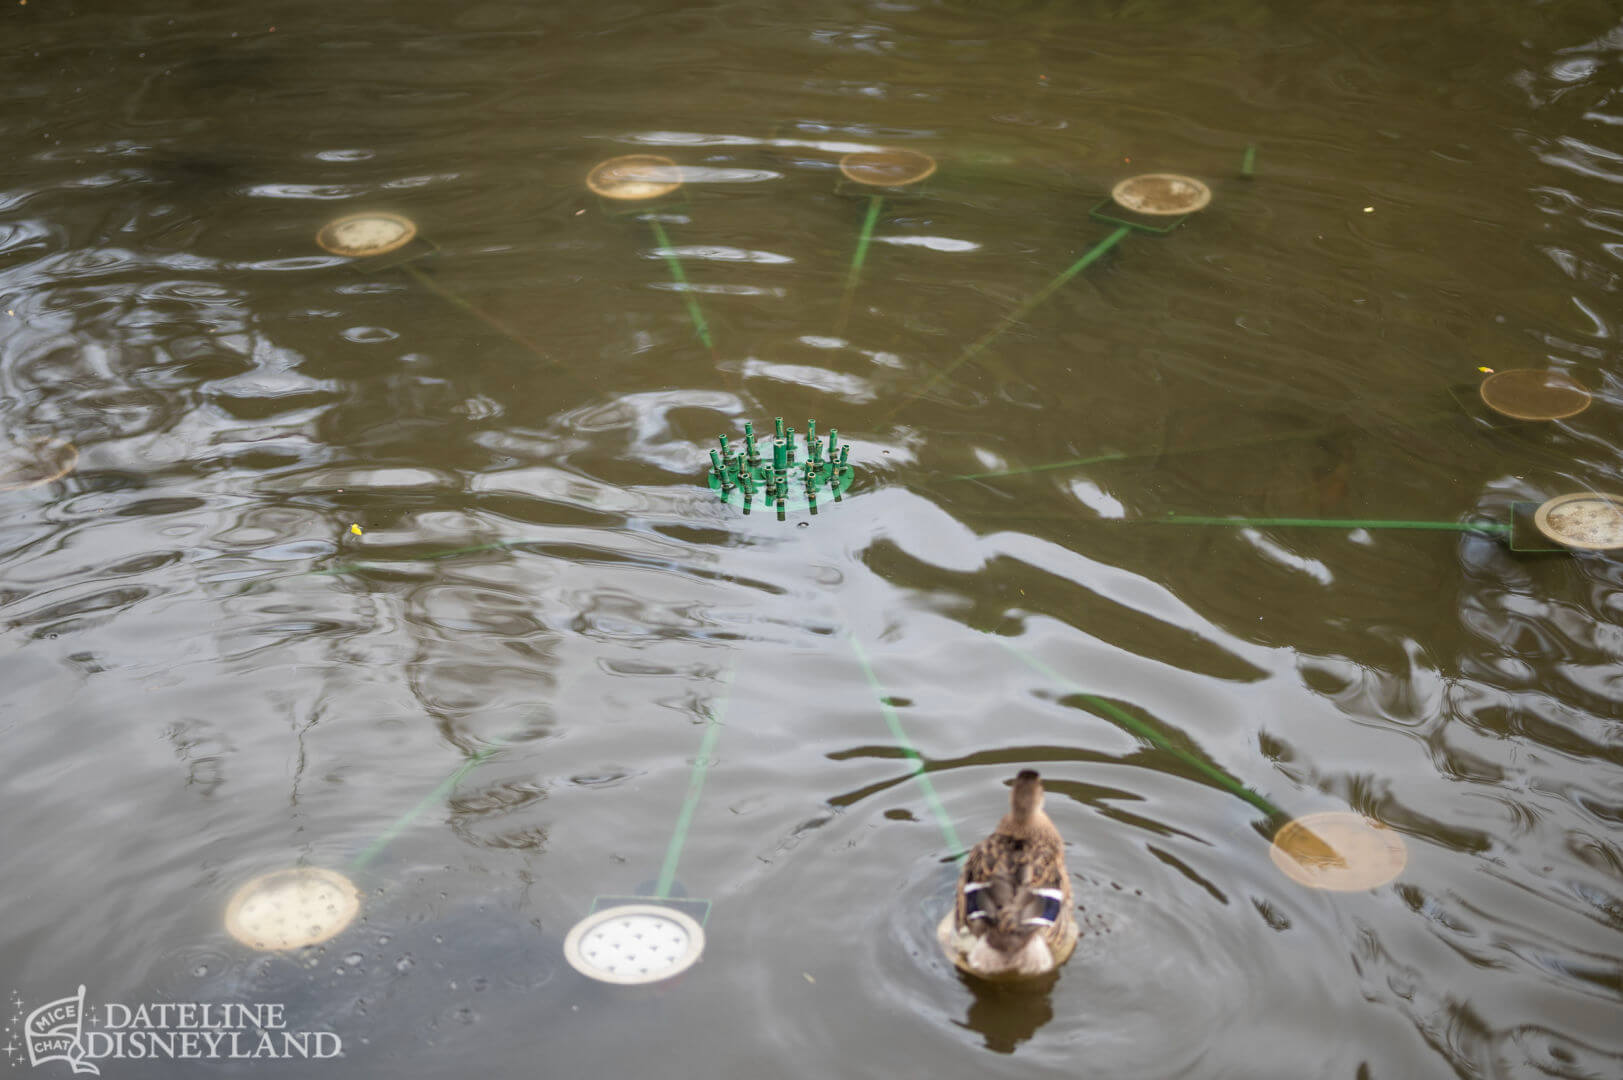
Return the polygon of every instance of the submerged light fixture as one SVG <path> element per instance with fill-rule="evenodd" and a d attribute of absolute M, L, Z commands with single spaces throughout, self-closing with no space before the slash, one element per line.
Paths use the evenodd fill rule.
<path fill-rule="evenodd" d="M 1538 506 L 1533 513 L 1533 526 L 1547 539 L 1567 549 L 1602 552 L 1623 550 L 1623 496 L 1589 491 L 1584 491 L 1557 496 Z"/>
<path fill-rule="evenodd" d="M 900 195 L 935 173 L 937 166 L 935 159 L 921 152 L 903 148 L 886 149 L 848 153 L 840 159 L 839 168 L 846 181 L 857 186 L 868 199 L 868 207 L 848 272 L 836 333 L 843 334 L 875 226 L 880 215 L 885 197 Z M 843 181 L 836 191 L 849 190 Z"/>
<path fill-rule="evenodd" d="M 1295 882 L 1311 887 L 1341 891 L 1369 890 L 1395 879 L 1407 862 L 1405 842 L 1396 832 L 1358 813 L 1343 811 L 1324 812 L 1293 817 L 1265 796 L 1243 784 L 1212 761 L 1159 730 L 1158 726 L 1087 690 L 1014 643 L 998 635 L 988 635 L 1004 649 L 1076 697 L 1094 714 L 1102 717 L 1175 758 L 1218 787 L 1230 792 L 1266 813 L 1271 857 L 1278 868 Z"/>
<path fill-rule="evenodd" d="M 1114 226 L 1113 231 L 996 324 L 992 329 L 963 350 L 958 357 L 891 409 L 887 416 L 892 417 L 936 386 L 963 364 L 972 360 L 1009 329 L 1018 323 L 1067 283 L 1099 259 L 1133 231 L 1163 236 L 1209 205 L 1213 196 L 1209 185 L 1193 177 L 1168 173 L 1153 173 L 1129 177 L 1115 184 L 1110 194 L 1090 209 L 1091 219 Z"/>
<path fill-rule="evenodd" d="M 639 985 L 659 982 L 681 974 L 701 958 L 705 945 L 704 925 L 711 907 L 709 899 L 690 898 L 675 878 L 682 851 L 703 791 L 706 776 L 723 728 L 725 701 L 705 710 L 706 729 L 690 771 L 688 788 L 674 825 L 657 880 L 644 885 L 633 895 L 601 895 L 594 898 L 589 914 L 569 930 L 564 943 L 565 959 L 576 971 L 597 981 L 621 985 Z M 732 673 L 730 667 L 722 682 L 724 691 L 730 688 Z"/>
<path fill-rule="evenodd" d="M 324 250 L 332 254 L 353 258 L 370 258 L 392 253 L 411 243 L 418 235 L 417 225 L 410 219 L 396 213 L 380 211 L 366 211 L 343 216 L 329 222 L 317 233 L 316 242 Z"/>
<path fill-rule="evenodd" d="M 339 935 L 355 918 L 362 906 L 362 893 L 347 874 L 325 867 L 295 866 L 261 874 L 241 886 L 228 903 L 224 917 L 225 930 L 240 943 L 261 951 L 291 950 L 325 942 Z M 514 740 L 521 732 L 516 731 L 473 754 L 350 860 L 345 869 L 357 875 L 425 810 L 447 796 L 465 776 Z"/>
<path fill-rule="evenodd" d="M 616 203 L 643 203 L 672 194 L 682 186 L 683 176 L 676 162 L 664 156 L 649 154 L 630 154 L 608 159 L 594 166 L 585 180 L 588 189 L 600 197 Z"/>
<path fill-rule="evenodd" d="M 684 182 L 682 171 L 674 160 L 660 155 L 630 154 L 605 160 L 592 168 L 585 180 L 586 187 L 598 196 L 605 212 L 611 216 L 634 214 L 649 222 L 660 254 L 668 266 L 674 285 L 680 294 L 697 337 L 714 355 L 714 343 L 708 326 L 674 247 L 659 217 L 650 211 L 657 209 L 660 200 L 672 200 Z"/>
<path fill-rule="evenodd" d="M 250 880 L 229 900 L 225 916 L 225 928 L 236 940 L 254 949 L 264 951 L 291 950 L 322 943 L 339 935 L 353 920 L 361 908 L 360 890 L 345 876 L 335 871 L 314 867 L 299 867 L 273 871 Z"/>
<path fill-rule="evenodd" d="M 628 903 L 599 909 L 577 923 L 567 934 L 563 948 L 566 960 L 578 972 L 597 981 L 622 985 L 640 985 L 662 981 L 682 973 L 700 959 L 706 942 L 702 925 L 685 911 L 660 903 Z"/>
<path fill-rule="evenodd" d="M 887 148 L 879 150 L 851 152 L 843 156 L 839 163 L 840 172 L 850 181 L 870 189 L 888 189 L 896 191 L 910 187 L 926 179 L 935 173 L 938 164 L 934 158 L 917 150 L 902 148 Z"/>
<path fill-rule="evenodd" d="M 397 213 L 378 210 L 369 210 L 345 215 L 328 222 L 316 233 L 315 242 L 324 251 L 350 260 L 352 269 L 368 272 L 398 268 L 419 285 L 469 314 L 493 330 L 516 343 L 549 365 L 556 363 L 537 345 L 521 333 L 440 283 L 415 263 L 439 249 L 419 235 L 418 225 L 411 219 Z"/>
<path fill-rule="evenodd" d="M 1360 814 L 1346 811 L 1325 811 L 1290 820 L 1274 834 L 1269 851 L 1271 860 L 1282 873 L 1300 885 L 1330 891 L 1365 891 L 1393 881 L 1407 865 L 1407 850 L 1399 833 Z"/>
<path fill-rule="evenodd" d="M 781 521 L 788 510 L 804 509 L 817 514 L 819 494 L 825 492 L 838 503 L 853 482 L 855 469 L 849 462 L 850 444 L 839 444 L 837 429 L 830 429 L 825 442 L 819 440 L 814 419 L 808 419 L 803 449 L 796 449 L 794 428 L 785 428 L 783 418 L 778 416 L 768 451 L 764 454 L 750 422 L 745 423 L 743 450 L 734 451 L 726 434 L 718 436 L 719 450 L 710 451 L 711 466 L 707 478 L 708 485 L 723 501 L 750 514 L 758 496 L 762 506 L 775 508 Z"/>
<path fill-rule="evenodd" d="M 1481 381 L 1478 393 L 1483 404 L 1502 416 L 1521 421 L 1549 421 L 1566 419 L 1583 412 L 1592 404 L 1593 394 L 1560 370 L 1515 368 L 1493 372 Z"/>
<path fill-rule="evenodd" d="M 1178 174 L 1164 173 L 1150 173 L 1127 178 L 1117 183 L 1111 191 L 1111 200 L 1117 207 L 1130 213 L 1158 218 L 1176 217 L 1181 219 L 1209 205 L 1212 195 L 1209 186 L 1195 178 Z"/>

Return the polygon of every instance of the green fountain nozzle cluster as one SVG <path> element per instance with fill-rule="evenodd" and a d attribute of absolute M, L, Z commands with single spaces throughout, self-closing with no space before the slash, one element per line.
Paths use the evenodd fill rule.
<path fill-rule="evenodd" d="M 816 514 L 819 494 L 826 491 L 834 501 L 840 501 L 854 479 L 854 467 L 849 464 L 850 444 L 839 444 L 837 429 L 830 429 L 825 441 L 820 441 L 814 419 L 808 419 L 803 450 L 797 451 L 794 428 L 786 428 L 782 417 L 776 417 L 773 437 L 766 452 L 756 438 L 752 423 L 745 422 L 743 449 L 734 451 L 726 434 L 718 436 L 719 450 L 710 450 L 711 468 L 708 474 L 708 485 L 725 502 L 750 513 L 759 497 L 761 505 L 775 508 L 781 518 L 788 510 L 806 509 Z"/>

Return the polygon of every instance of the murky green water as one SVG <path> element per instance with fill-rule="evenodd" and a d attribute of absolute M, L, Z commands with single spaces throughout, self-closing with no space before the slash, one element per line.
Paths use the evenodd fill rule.
<path fill-rule="evenodd" d="M 339 1033 L 337 1062 L 103 1062 L 103 1075 L 891 1077 L 1615 1077 L 1623 1073 L 1623 632 L 1618 560 L 1512 552 L 1499 533 L 1143 524 L 1168 515 L 1506 523 L 1513 504 L 1622 484 L 1617 294 L 1623 245 L 1623 24 L 1610 3 L 1360 4 L 999 3 L 148 6 L 31 0 L 0 9 L 5 158 L 0 161 L 0 433 L 77 442 L 79 471 L 52 485 L 0 495 L 0 777 L 7 1022 L 84 984 L 91 1002 L 285 1002 L 290 1025 Z M 1053 989 L 1024 995 L 976 990 L 939 956 L 930 933 L 951 888 L 950 849 L 857 657 L 861 649 L 966 842 L 991 827 L 1018 767 L 1044 770 L 1089 933 Z M 712 905 L 705 961 L 678 981 L 640 992 L 595 987 L 562 964 L 560 941 L 597 895 L 633 893 L 658 877 L 710 709 L 724 720 L 676 879 Z M 721 507 L 701 487 L 713 436 L 779 415 L 839 428 L 861 473 L 847 500 L 782 522 Z M 226 900 L 254 874 L 294 864 L 343 868 L 462 763 L 495 749 L 359 869 L 365 919 L 323 949 L 255 955 L 220 929 Z M 1266 818 L 1238 783 L 1294 813 L 1353 808 L 1400 832 L 1410 861 L 1394 885 L 1343 895 L 1298 887 L 1269 861 Z M 923 397 L 924 384 L 1110 230 L 1088 211 L 1124 175 L 1167 169 L 1207 180 L 1213 205 L 1165 237 L 1135 233 Z M 1494 425 L 1462 406 L 1484 367 L 1561 368 L 1597 392 L 1589 411 L 1553 425 Z M 837 190 L 840 153 L 891 144 L 939 159 L 926 189 L 885 203 L 842 331 L 841 296 L 867 202 Z M 582 184 L 593 163 L 628 152 L 671 156 L 689 179 L 660 245 L 644 221 L 609 216 Z M 432 252 L 411 268 L 343 265 L 312 240 L 327 219 L 370 207 L 411 215 Z M 682 298 L 698 301 L 715 348 L 698 341 Z M 1101 700 L 1157 733 L 1158 743 L 1119 725 Z M 663 254 L 679 255 L 691 291 L 674 287 Z M 1006 477 L 960 477 L 1115 456 Z"/>

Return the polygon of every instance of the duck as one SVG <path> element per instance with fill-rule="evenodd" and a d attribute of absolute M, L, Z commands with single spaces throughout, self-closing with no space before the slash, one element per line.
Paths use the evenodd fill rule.
<path fill-rule="evenodd" d="M 962 971 L 994 982 L 1050 975 L 1073 954 L 1079 932 L 1073 913 L 1071 884 L 1064 857 L 1064 840 L 1044 809 L 1044 790 L 1039 772 L 1027 768 L 1013 780 L 1009 810 L 992 832 L 970 850 L 958 879 L 955 907 L 940 922 L 936 935 L 945 955 Z"/>

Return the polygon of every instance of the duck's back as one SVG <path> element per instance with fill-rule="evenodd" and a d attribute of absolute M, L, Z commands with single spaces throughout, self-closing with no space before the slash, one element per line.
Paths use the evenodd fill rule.
<path fill-rule="evenodd" d="M 1070 888 L 1060 838 L 1051 828 L 1018 834 L 996 831 L 976 845 L 966 861 L 958 897 L 957 922 L 977 936 L 992 934 L 998 947 L 1016 944 L 1018 939 L 1057 925 L 1070 908 Z"/>

